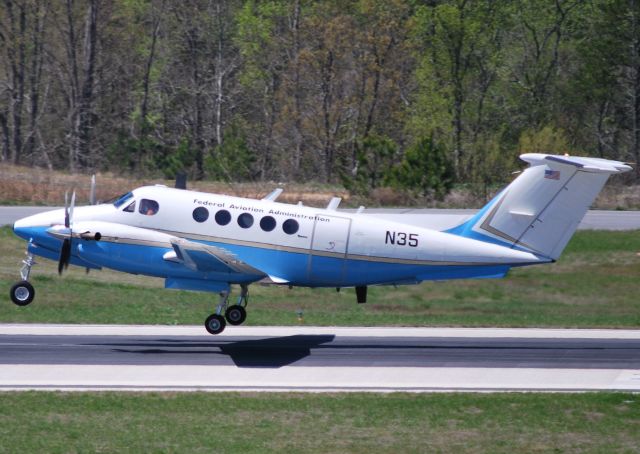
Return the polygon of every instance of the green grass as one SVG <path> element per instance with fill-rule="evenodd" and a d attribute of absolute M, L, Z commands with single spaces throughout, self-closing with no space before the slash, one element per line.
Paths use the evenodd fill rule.
<path fill-rule="evenodd" d="M 186 393 L 182 394 L 84 393 L 31 393 L 0 393 L 0 452 L 214 452 L 218 453 L 315 452 L 355 453 L 470 452 L 512 453 L 517 452 L 638 452 L 640 444 L 640 398 L 636 395 L 611 393 L 563 394 L 335 394 L 331 395 L 293 394 Z"/>
<path fill-rule="evenodd" d="M 496 280 L 465 280 L 442 282 L 428 282 L 415 286 L 369 288 L 369 303 L 357 306 L 353 289 L 345 289 L 339 293 L 332 289 L 310 289 L 252 286 L 247 323 L 251 325 L 294 325 L 300 323 L 296 312 L 303 311 L 305 325 L 410 326 L 521 326 L 554 327 L 640 327 L 640 231 L 628 232 L 583 231 L 576 234 L 558 263 L 511 270 L 508 278 Z M 72 269 L 61 278 L 57 276 L 56 263 L 42 259 L 33 271 L 32 281 L 36 288 L 36 300 L 29 306 L 20 308 L 10 303 L 8 290 L 17 279 L 21 260 L 24 255 L 24 244 L 7 227 L 0 229 L 0 287 L 5 289 L 0 297 L 0 322 L 185 324 L 200 324 L 218 301 L 214 294 L 161 290 L 163 280 L 106 271 L 92 272 L 87 276 L 82 269 Z"/>

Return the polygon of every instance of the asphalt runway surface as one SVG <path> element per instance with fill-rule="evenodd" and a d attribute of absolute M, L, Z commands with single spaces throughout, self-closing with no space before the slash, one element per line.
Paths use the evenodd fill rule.
<path fill-rule="evenodd" d="M 194 391 L 399 392 L 482 391 L 580 391 L 611 390 L 640 392 L 640 330 L 551 330 L 529 329 L 275 327 L 232 327 L 220 336 L 206 336 L 202 327 L 78 325 L 9 325 L 0 325 L 0 390 L 67 390 Z"/>
<path fill-rule="evenodd" d="M 432 367 L 615 369 L 640 368 L 640 339 L 546 339 L 512 338 L 345 337 L 329 334 L 321 335 L 298 335 L 259 338 L 251 337 L 233 337 L 135 336 L 70 336 L 0 335 L 0 364 L 66 364 L 89 365 L 181 365 L 226 366 L 266 368 L 295 367 Z"/>
<path fill-rule="evenodd" d="M 363 214 L 394 221 L 420 226 L 427 226 L 432 228 L 443 229 L 450 228 L 463 222 L 478 211 L 473 209 L 468 210 L 458 209 L 430 209 L 408 208 L 372 208 L 364 210 Z M 577 229 L 583 230 L 587 229 L 608 230 L 633 230 L 640 229 L 640 211 L 620 211 L 592 210 L 587 213 Z M 56 207 L 30 207 L 10 206 L 8 207 L 0 207 L 0 225 L 10 225 L 18 219 L 42 212 L 56 209 Z M 344 210 L 351 213 L 356 210 Z M 436 214 L 439 220 L 433 219 Z"/>

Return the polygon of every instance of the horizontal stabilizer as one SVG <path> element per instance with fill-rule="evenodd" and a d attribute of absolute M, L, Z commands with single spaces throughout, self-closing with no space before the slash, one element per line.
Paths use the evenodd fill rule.
<path fill-rule="evenodd" d="M 562 155 L 552 155 L 536 153 L 528 153 L 520 156 L 521 159 L 531 164 L 531 166 L 560 164 L 561 165 L 571 166 L 584 172 L 601 173 L 606 173 L 610 174 L 621 173 L 631 170 L 630 166 L 622 162 L 590 157 L 581 157 Z"/>

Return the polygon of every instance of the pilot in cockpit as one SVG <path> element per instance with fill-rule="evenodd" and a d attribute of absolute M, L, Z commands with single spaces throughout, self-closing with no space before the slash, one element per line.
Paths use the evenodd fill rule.
<path fill-rule="evenodd" d="M 158 212 L 159 206 L 157 202 L 153 200 L 145 199 L 141 199 L 139 207 L 139 213 L 149 216 L 155 215 Z"/>

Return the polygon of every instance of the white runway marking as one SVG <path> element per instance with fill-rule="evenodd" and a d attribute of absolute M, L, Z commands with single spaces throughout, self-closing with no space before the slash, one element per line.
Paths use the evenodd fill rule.
<path fill-rule="evenodd" d="M 263 326 L 259 327 L 242 326 L 229 328 L 218 337 L 236 336 L 259 337 L 272 337 L 298 335 L 334 335 L 342 337 L 451 337 L 474 338 L 538 338 L 575 339 L 640 339 L 640 330 L 620 329 L 555 329 L 533 328 L 434 328 L 412 327 L 311 327 L 305 326 L 269 327 Z M 130 325 L 24 324 L 0 324 L 0 335 L 97 335 L 120 336 L 208 336 L 203 326 Z"/>
<path fill-rule="evenodd" d="M 603 390 L 640 391 L 640 370 L 534 369 L 427 368 L 289 367 L 274 369 L 252 368 L 241 368 L 230 366 L 158 366 L 8 365 L 0 367 L 0 390 L 86 390 L 191 391 L 195 390 L 214 391 L 293 391 L 316 392 L 397 392 L 456 391 L 588 391 Z"/>

